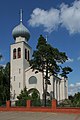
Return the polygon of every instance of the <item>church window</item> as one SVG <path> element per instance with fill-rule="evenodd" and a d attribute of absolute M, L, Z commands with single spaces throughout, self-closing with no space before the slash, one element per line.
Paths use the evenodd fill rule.
<path fill-rule="evenodd" d="M 29 49 L 28 51 L 28 62 L 29 60 Z"/>
<path fill-rule="evenodd" d="M 27 49 L 25 49 L 25 58 L 27 61 Z"/>
<path fill-rule="evenodd" d="M 19 75 L 21 73 L 21 69 L 19 67 Z"/>
<path fill-rule="evenodd" d="M 31 76 L 29 79 L 29 84 L 37 84 L 37 78 L 35 76 Z"/>
<path fill-rule="evenodd" d="M 16 49 L 14 49 L 13 52 L 13 59 L 16 59 Z"/>
<path fill-rule="evenodd" d="M 18 48 L 18 58 L 21 58 L 21 48 Z"/>
<path fill-rule="evenodd" d="M 20 89 L 20 85 L 21 85 L 19 81 L 19 87 Z"/>
<path fill-rule="evenodd" d="M 15 80 L 15 75 L 14 77 L 14 82 Z"/>
<path fill-rule="evenodd" d="M 10 88 L 12 92 L 12 85 L 10 85 Z"/>

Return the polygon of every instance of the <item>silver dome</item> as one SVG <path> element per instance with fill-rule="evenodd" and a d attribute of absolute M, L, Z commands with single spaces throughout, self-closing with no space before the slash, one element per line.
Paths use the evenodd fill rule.
<path fill-rule="evenodd" d="M 18 37 L 21 36 L 21 37 L 25 37 L 27 41 L 28 41 L 30 37 L 30 33 L 28 29 L 22 24 L 22 21 L 20 24 L 13 29 L 12 34 L 15 40 L 17 36 Z"/>

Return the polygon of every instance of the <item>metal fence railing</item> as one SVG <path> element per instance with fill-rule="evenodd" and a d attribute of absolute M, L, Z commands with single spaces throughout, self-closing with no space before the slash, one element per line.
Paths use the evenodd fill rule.
<path fill-rule="evenodd" d="M 44 101 L 39 99 L 40 100 L 31 100 L 31 106 L 34 107 L 41 107 L 45 106 L 45 107 L 51 107 L 52 105 L 52 101 L 51 100 L 47 100 L 46 102 L 46 106 L 45 105 Z M 22 99 L 20 100 L 15 100 L 17 101 L 13 100 L 15 101 L 11 101 L 11 107 L 17 107 L 15 106 L 19 107 L 17 106 L 22 107 L 20 106 L 26 107 L 27 105 L 27 104 L 26 100 Z"/>
<path fill-rule="evenodd" d="M 44 106 L 47 107 L 51 107 L 52 106 L 52 102 L 49 100 L 46 101 L 46 106 L 45 106 L 45 102 L 42 100 L 31 100 L 31 106 L 36 107 L 44 107 Z"/>
<path fill-rule="evenodd" d="M 75 107 L 80 107 L 80 103 L 79 105 L 75 104 L 70 100 L 68 99 L 64 99 L 66 100 L 57 101 L 57 107 L 64 107 L 62 108 L 67 107 L 72 107 L 70 108 L 74 107 L 77 108 Z"/>
<path fill-rule="evenodd" d="M 6 105 L 6 101 L 0 101 L 0 107 L 5 107 Z"/>
<path fill-rule="evenodd" d="M 25 107 L 26 105 L 26 100 L 18 100 L 14 101 L 11 101 L 11 107 L 14 107 L 19 106 L 20 107 L 21 106 Z"/>

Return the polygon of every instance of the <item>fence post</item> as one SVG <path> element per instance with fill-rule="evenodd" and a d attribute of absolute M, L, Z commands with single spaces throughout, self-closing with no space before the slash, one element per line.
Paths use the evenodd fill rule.
<path fill-rule="evenodd" d="M 7 109 L 9 109 L 11 105 L 11 103 L 9 99 L 7 102 L 6 100 L 6 105 Z"/>
<path fill-rule="evenodd" d="M 31 100 L 27 100 L 26 102 L 27 106 L 26 104 L 27 108 L 29 108 L 31 107 Z"/>
<path fill-rule="evenodd" d="M 52 108 L 54 111 L 57 107 L 57 101 L 58 100 L 54 99 L 52 101 Z"/>

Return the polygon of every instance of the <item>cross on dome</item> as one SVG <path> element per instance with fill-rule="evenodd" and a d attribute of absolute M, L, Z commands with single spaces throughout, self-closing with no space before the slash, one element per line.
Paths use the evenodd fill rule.
<path fill-rule="evenodd" d="M 22 23 L 23 12 L 21 8 L 20 11 L 20 22 Z"/>
<path fill-rule="evenodd" d="M 23 13 L 22 15 L 23 12 L 21 8 L 20 11 L 20 24 L 13 29 L 12 34 L 14 39 L 15 39 L 20 36 L 20 37 L 24 37 L 26 40 L 27 41 L 28 41 L 30 37 L 30 33 L 28 29 L 23 25 L 22 21 Z"/>

